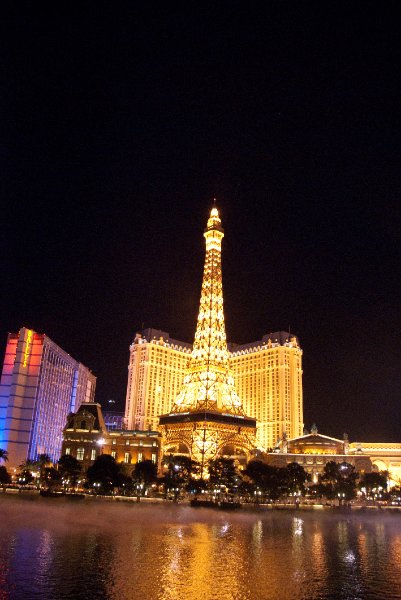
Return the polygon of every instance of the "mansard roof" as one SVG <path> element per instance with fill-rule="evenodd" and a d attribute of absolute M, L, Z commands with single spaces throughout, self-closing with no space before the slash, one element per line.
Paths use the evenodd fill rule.
<path fill-rule="evenodd" d="M 101 406 L 101 404 L 85 402 L 81 404 L 76 413 L 70 413 L 67 418 L 67 423 L 65 429 L 77 428 L 75 425 L 80 418 L 84 421 L 86 415 L 91 416 L 93 420 L 91 427 L 92 430 L 107 431 L 103 416 Z"/>

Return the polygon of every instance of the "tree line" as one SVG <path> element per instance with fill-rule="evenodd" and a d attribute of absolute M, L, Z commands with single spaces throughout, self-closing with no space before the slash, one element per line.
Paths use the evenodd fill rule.
<path fill-rule="evenodd" d="M 34 484 L 42 490 L 67 493 L 82 490 L 95 494 L 105 495 L 116 494 L 139 497 L 158 493 L 175 501 L 184 496 L 196 497 L 205 494 L 217 501 L 234 497 L 248 502 L 265 503 L 291 498 L 296 503 L 306 497 L 317 500 L 336 501 L 341 505 L 350 502 L 358 494 L 369 501 L 398 499 L 401 495 L 400 486 L 388 491 L 388 471 L 359 474 L 351 463 L 330 461 L 326 464 L 316 483 L 312 483 L 310 476 L 300 464 L 293 462 L 284 467 L 275 467 L 256 459 L 249 461 L 244 470 L 239 470 L 234 460 L 229 458 L 219 458 L 208 462 L 209 479 L 201 479 L 201 465 L 187 456 L 168 455 L 164 457 L 162 478 L 158 476 L 157 467 L 152 461 L 146 460 L 137 463 L 132 470 L 125 464 L 117 463 L 111 455 L 101 454 L 84 473 L 79 461 L 70 455 L 63 455 L 54 466 L 46 454 L 39 456 L 37 461 L 25 461 L 20 467 L 16 483 L 22 487 Z M 11 484 L 11 476 L 3 464 L 0 468 L 0 484 L 4 487 Z M 6 451 L 0 449 L 0 460 L 6 462 L 8 458 Z"/>

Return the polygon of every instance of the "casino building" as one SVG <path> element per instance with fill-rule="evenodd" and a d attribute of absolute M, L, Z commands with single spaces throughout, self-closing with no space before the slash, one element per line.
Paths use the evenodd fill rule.
<path fill-rule="evenodd" d="M 283 330 L 262 336 L 261 340 L 241 345 L 228 342 L 229 361 L 238 393 L 242 401 L 245 412 L 257 420 L 256 446 L 262 450 L 272 449 L 285 431 L 288 438 L 295 438 L 303 433 L 302 351 L 300 347 L 298 337 Z M 168 413 L 182 385 L 185 371 L 192 349 L 192 345 L 171 338 L 168 332 L 152 329 L 146 329 L 137 334 L 130 348 L 125 418 L 128 429 L 156 429 L 158 425 L 158 415 Z"/>
<path fill-rule="evenodd" d="M 47 336 L 24 327 L 17 333 L 10 333 L 8 337 L 0 385 L 0 448 L 8 451 L 10 467 L 17 467 L 27 459 L 34 460 L 41 454 L 47 454 L 52 461 L 57 461 L 60 456 L 62 441 L 62 433 L 67 417 L 70 412 L 78 409 L 82 402 L 93 402 L 97 378 L 83 365 L 74 359 Z"/>
<path fill-rule="evenodd" d="M 315 424 L 310 432 L 304 431 L 303 435 L 292 439 L 283 436 L 276 445 L 272 452 L 263 455 L 263 459 L 269 464 L 276 467 L 286 467 L 289 463 L 296 462 L 302 466 L 311 476 L 312 482 L 317 482 L 318 476 L 322 474 L 325 466 L 330 460 L 339 463 L 346 462 L 353 465 L 360 475 L 374 471 L 388 471 L 389 486 L 401 486 L 401 443 L 387 443 L 349 442 L 347 434 L 340 439 L 320 434 Z"/>

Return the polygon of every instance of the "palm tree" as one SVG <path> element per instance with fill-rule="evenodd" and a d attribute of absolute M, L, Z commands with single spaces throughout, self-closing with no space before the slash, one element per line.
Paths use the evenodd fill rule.
<path fill-rule="evenodd" d="M 36 477 L 39 470 L 39 466 L 38 462 L 28 459 L 27 458 L 24 462 L 19 465 L 20 476 L 19 479 L 24 478 L 26 482 L 30 483 Z"/>
<path fill-rule="evenodd" d="M 6 492 L 6 485 L 11 483 L 11 477 L 7 470 L 5 466 L 0 466 L 0 484 L 1 486 L 2 484 L 4 493 Z"/>
<path fill-rule="evenodd" d="M 37 458 L 36 463 L 38 465 L 39 469 L 39 484 L 41 485 L 44 483 L 45 475 L 46 468 L 50 467 L 51 463 L 51 460 L 48 454 L 39 454 Z"/>
<path fill-rule="evenodd" d="M 8 451 L 0 448 L 0 460 L 4 460 L 2 461 L 7 462 L 9 460 L 8 455 Z"/>

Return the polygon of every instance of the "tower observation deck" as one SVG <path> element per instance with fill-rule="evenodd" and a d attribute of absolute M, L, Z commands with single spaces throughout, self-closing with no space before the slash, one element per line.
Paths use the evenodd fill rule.
<path fill-rule="evenodd" d="M 182 387 L 169 414 L 160 416 L 160 427 L 163 437 L 164 452 L 186 453 L 202 464 L 202 471 L 208 460 L 223 456 L 247 456 L 255 444 L 256 420 L 246 416 L 236 389 L 232 372 L 230 368 L 225 329 L 223 301 L 221 254 L 221 246 L 224 235 L 218 211 L 215 206 L 211 211 L 204 234 L 206 245 L 206 252 L 198 318 L 193 348 L 185 373 Z"/>

